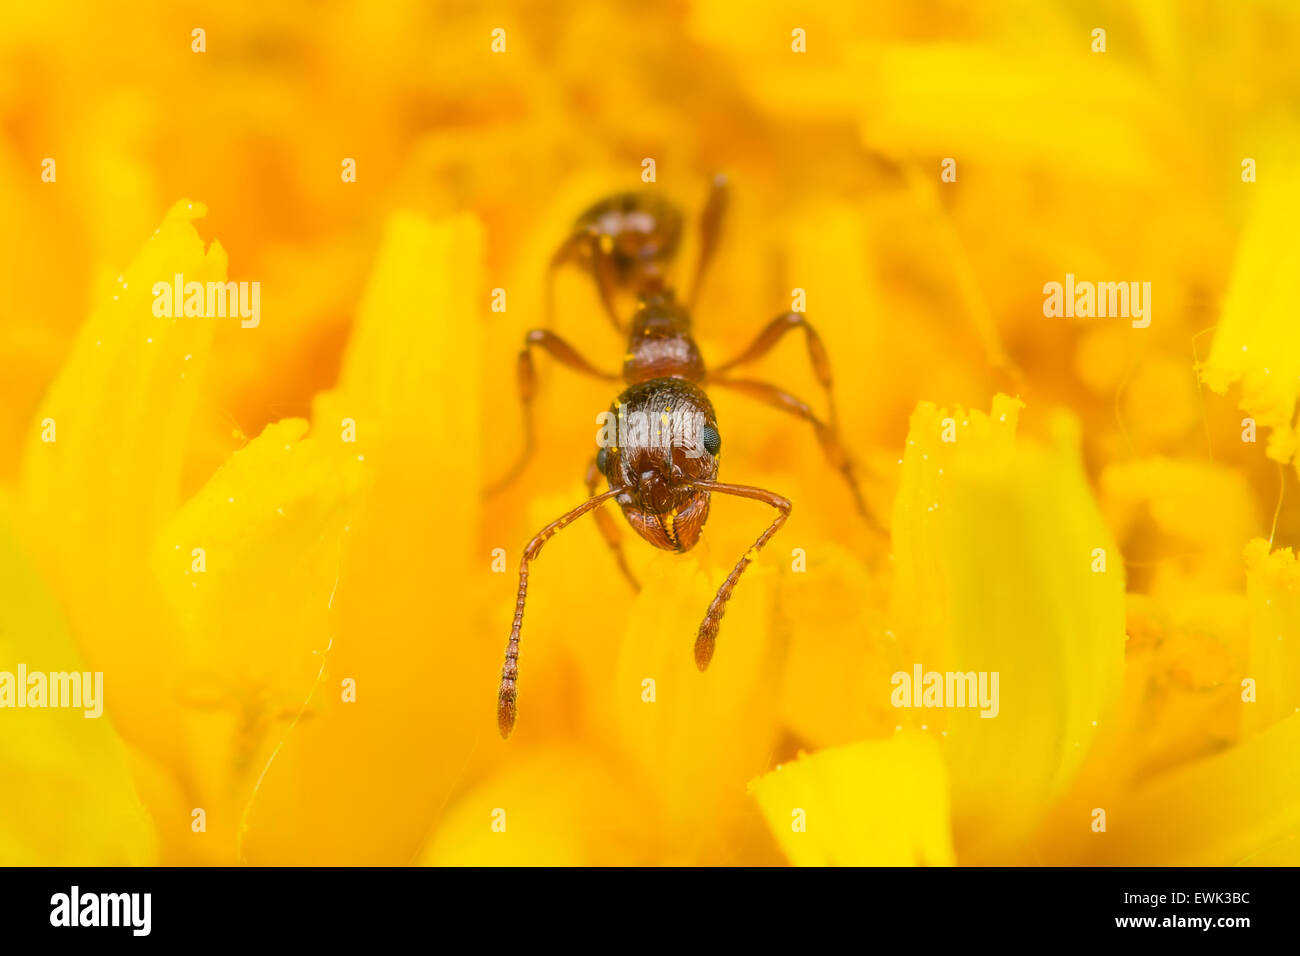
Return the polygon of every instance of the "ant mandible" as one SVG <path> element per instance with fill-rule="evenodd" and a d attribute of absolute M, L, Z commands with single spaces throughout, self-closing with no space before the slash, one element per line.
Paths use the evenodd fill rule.
<path fill-rule="evenodd" d="M 682 554 L 698 542 L 713 492 L 756 500 L 776 508 L 777 516 L 730 572 L 715 596 L 698 631 L 693 653 L 700 671 L 710 663 L 725 606 L 742 572 L 790 516 L 791 502 L 776 493 L 759 488 L 717 482 L 721 439 L 713 408 L 703 386 L 732 388 L 810 422 L 828 459 L 849 483 L 859 512 L 872 523 L 847 454 L 838 436 L 829 362 L 823 342 L 802 313 L 786 312 L 771 321 L 743 353 L 708 371 L 692 335 L 691 312 L 718 244 L 727 197 L 727 178 L 716 175 L 701 220 L 701 243 L 690 298 L 682 305 L 663 277 L 677 252 L 682 228 L 681 212 L 660 196 L 647 192 L 622 193 L 599 202 L 582 214 L 551 260 L 547 272 L 547 323 L 549 327 L 554 272 L 563 265 L 577 265 L 593 277 L 609 321 L 628 341 L 621 375 L 602 372 L 548 328 L 529 330 L 517 361 L 518 386 L 524 413 L 524 448 L 514 467 L 487 492 L 492 494 L 510 484 L 524 469 L 534 449 L 532 406 L 537 384 L 531 350 L 538 347 L 575 372 L 627 386 L 614 402 L 612 412 L 620 418 L 640 414 L 651 422 L 686 416 L 698 425 L 693 441 L 655 441 L 647 433 L 623 432 L 618 444 L 602 445 L 586 469 L 587 500 L 541 530 L 527 545 L 521 559 L 517 602 L 498 693 L 498 728 L 505 739 L 516 722 L 519 647 L 530 567 L 549 538 L 578 518 L 594 510 L 601 533 L 634 589 L 640 589 L 625 560 L 616 523 L 601 505 L 616 500 L 629 524 L 654 546 Z M 758 360 L 796 328 L 803 331 L 812 368 L 828 399 L 828 420 L 820 420 L 804 401 L 768 383 L 726 375 L 732 369 Z M 615 294 L 633 292 L 639 303 L 628 327 L 618 317 Z M 595 494 L 600 476 L 605 477 L 609 490 Z"/>

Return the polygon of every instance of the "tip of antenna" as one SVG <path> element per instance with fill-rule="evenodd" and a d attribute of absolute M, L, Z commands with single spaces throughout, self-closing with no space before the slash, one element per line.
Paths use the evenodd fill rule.
<path fill-rule="evenodd" d="M 516 722 L 517 712 L 516 704 L 513 696 L 502 695 L 499 699 L 497 715 L 499 733 L 502 739 L 508 739 Z"/>
<path fill-rule="evenodd" d="M 694 651 L 695 661 L 700 672 L 706 670 L 714 653 L 716 642 L 714 636 L 704 633 L 702 629 L 695 643 Z"/>

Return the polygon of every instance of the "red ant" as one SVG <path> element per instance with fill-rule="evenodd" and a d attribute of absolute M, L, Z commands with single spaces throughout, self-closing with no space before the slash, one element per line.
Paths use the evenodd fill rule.
<path fill-rule="evenodd" d="M 787 312 L 772 320 L 742 354 L 708 372 L 692 335 L 691 311 L 718 243 L 727 195 L 726 177 L 716 176 L 702 217 L 700 250 L 691 295 L 684 306 L 663 278 L 677 251 L 682 230 L 682 214 L 662 197 L 645 192 L 619 194 L 595 204 L 578 218 L 571 234 L 552 257 L 547 274 L 547 312 L 549 321 L 553 275 L 560 266 L 575 263 L 594 277 L 607 317 L 628 341 L 621 375 L 601 372 L 549 328 L 528 331 L 517 364 L 519 391 L 524 410 L 525 443 L 517 464 L 488 493 L 500 490 L 519 476 L 535 448 L 531 410 L 536 381 L 531 349 L 537 346 L 577 373 L 627 385 L 611 410 L 621 422 L 636 414 L 651 422 L 689 416 L 698 426 L 691 441 L 655 441 L 644 431 L 621 436 L 618 444 L 602 444 L 586 471 L 589 499 L 542 529 L 527 545 L 521 560 L 517 603 L 498 695 L 498 727 L 503 738 L 510 736 L 516 719 L 519 646 L 530 566 L 551 536 L 578 518 L 593 510 L 602 534 L 634 589 L 640 589 L 625 561 L 616 524 L 601 505 L 615 499 L 630 525 L 649 543 L 669 551 L 686 552 L 698 542 L 713 492 L 753 499 L 773 506 L 778 514 L 722 583 L 698 631 L 693 654 L 700 671 L 708 667 L 725 607 L 742 572 L 789 517 L 791 502 L 772 491 L 716 481 L 721 440 L 713 407 L 702 386 L 731 387 L 811 423 L 829 461 L 849 482 L 860 514 L 871 520 L 837 430 L 828 357 L 821 339 L 801 313 Z M 802 400 L 768 383 L 726 376 L 730 369 L 759 360 L 790 331 L 803 330 L 811 365 L 828 399 L 828 421 L 822 422 Z M 615 292 L 635 293 L 638 305 L 629 327 L 620 320 L 615 305 Z M 609 490 L 595 494 L 599 476 L 605 477 Z"/>

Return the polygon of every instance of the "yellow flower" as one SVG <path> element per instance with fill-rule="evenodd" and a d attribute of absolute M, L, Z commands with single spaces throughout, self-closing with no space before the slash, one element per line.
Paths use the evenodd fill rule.
<path fill-rule="evenodd" d="M 1057 3 L 953 12 L 948 5 L 743 4 L 712 0 L 665 6 L 507 4 L 490 13 L 455 4 L 339 2 L 307 20 L 265 4 L 228 4 L 207 14 L 207 50 L 193 50 L 188 15 L 153 0 L 112 12 L 55 3 L 0 8 L 0 288 L 0 668 L 104 673 L 104 717 L 56 709 L 1 710 L 0 863 L 708 864 L 1279 863 L 1297 860 L 1300 677 L 1294 552 L 1300 529 L 1293 484 L 1300 345 L 1286 284 L 1297 269 L 1296 76 L 1272 50 L 1300 42 L 1300 15 L 1289 9 L 1078 8 Z M 729 359 L 799 296 L 829 351 L 841 429 L 887 540 L 861 520 L 805 421 L 711 388 L 726 451 L 721 478 L 774 490 L 794 511 L 735 589 L 708 672 L 695 669 L 693 635 L 718 585 L 771 519 L 755 502 L 717 499 L 700 544 L 684 556 L 653 551 L 623 531 L 639 594 L 622 577 L 592 519 L 566 527 L 532 568 L 515 736 L 499 740 L 493 710 L 522 547 L 536 531 L 583 500 L 596 419 L 616 390 L 540 359 L 535 460 L 506 494 L 484 500 L 483 487 L 512 463 L 522 441 L 514 361 L 526 330 L 543 325 L 546 266 L 580 209 L 621 188 L 657 190 L 695 216 L 709 175 L 722 169 L 733 183 L 724 239 L 693 315 L 707 363 Z M 1065 277 L 1152 283 L 1150 322 L 1044 316 L 1042 288 Z M 193 282 L 258 281 L 261 323 L 154 315 L 154 284 L 180 273 Z M 557 275 L 555 330 L 599 368 L 615 370 L 622 354 L 589 277 L 572 268 Z M 915 707 L 895 694 L 916 670 L 998 675 L 996 707 Z M 793 336 L 751 370 L 825 412 L 819 383 Z M 671 281 L 686 285 L 699 238 L 691 232 Z M 1089 35 L 1102 18 L 1111 47 L 1094 53 Z"/>

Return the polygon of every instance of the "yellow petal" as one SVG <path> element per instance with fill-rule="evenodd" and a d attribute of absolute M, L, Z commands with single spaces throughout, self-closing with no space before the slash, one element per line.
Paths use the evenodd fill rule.
<path fill-rule="evenodd" d="M 57 380 L 51 386 L 30 430 L 23 465 L 21 489 L 26 521 L 24 530 L 68 615 L 68 622 L 90 667 L 103 670 L 119 690 L 115 719 L 124 738 L 155 756 L 169 760 L 184 746 L 177 722 L 159 714 L 160 698 L 170 693 L 162 676 L 174 672 L 178 655 L 168 611 L 148 571 L 148 553 L 159 529 L 177 508 L 188 436 L 213 335 L 213 319 L 154 316 L 153 285 L 183 273 L 186 282 L 223 281 L 227 256 L 218 243 L 205 244 L 192 223 L 206 212 L 201 204 L 183 200 L 175 204 L 109 293 L 97 302 Z"/>
<path fill-rule="evenodd" d="M 931 734 L 905 731 L 888 740 L 865 742 L 804 755 L 751 782 L 750 788 L 779 844 L 794 865 L 898 866 L 905 865 L 951 865 L 955 862 L 949 825 L 947 781 L 939 746 Z"/>
<path fill-rule="evenodd" d="M 1072 421 L 1054 418 L 1050 446 L 1015 437 L 1018 400 L 996 396 L 991 414 L 942 411 L 923 402 L 912 417 L 893 523 L 897 633 L 924 672 L 983 672 L 999 674 L 999 708 L 996 717 L 981 718 L 982 708 L 899 709 L 900 724 L 944 726 L 958 851 L 976 858 L 1023 835 L 1079 765 L 1099 719 L 1118 693 L 1122 671 L 1124 639 L 1124 565 L 1101 519 L 1083 475 Z"/>
<path fill-rule="evenodd" d="M 1296 450 L 1295 416 L 1297 396 L 1300 392 L 1300 330 L 1296 325 L 1291 277 L 1300 272 L 1300 240 L 1294 226 L 1300 216 L 1300 179 L 1280 169 L 1270 181 L 1254 184 L 1256 208 L 1238 247 L 1232 276 L 1209 355 L 1199 370 L 1204 384 L 1223 395 L 1231 384 L 1241 383 L 1240 407 L 1262 428 L 1269 429 L 1267 456 L 1282 463 L 1291 462 Z"/>
<path fill-rule="evenodd" d="M 208 813 L 207 846 L 222 862 L 234 862 L 240 814 L 268 757 L 302 712 L 312 714 L 311 698 L 331 641 L 331 600 L 344 562 L 347 519 L 365 475 L 365 464 L 339 440 L 303 439 L 308 423 L 293 418 L 270 426 L 233 456 L 184 506 L 160 533 L 151 557 L 153 573 L 171 612 L 180 660 L 159 684 L 168 699 L 152 701 L 155 707 L 172 711 L 179 705 L 188 740 L 184 777 Z"/>
<path fill-rule="evenodd" d="M 458 216 L 436 221 L 411 213 L 397 213 L 389 221 L 336 389 L 315 402 L 313 438 L 363 455 L 369 482 L 347 533 L 332 617 L 332 640 L 311 720 L 298 723 L 271 762 L 247 815 L 244 855 L 251 862 L 405 863 L 413 859 L 435 818 L 467 776 L 506 747 L 497 737 L 493 709 L 507 622 L 495 633 L 484 611 L 491 556 L 478 537 L 482 481 L 479 471 L 484 428 L 478 404 L 480 316 L 487 300 L 482 283 L 483 234 L 474 216 Z M 354 422 L 356 442 L 344 442 L 344 418 Z M 344 700 L 345 681 L 354 682 L 355 703 Z"/>
<path fill-rule="evenodd" d="M 1225 543 L 1239 540 L 1258 524 L 1259 516 L 1257 504 L 1245 479 L 1239 472 L 1211 462 L 1186 461 L 1158 457 L 1113 464 L 1103 474 L 1102 485 L 1108 497 L 1113 496 L 1118 506 L 1146 505 L 1160 529 L 1193 545 L 1204 547 L 1222 547 Z M 1205 521 L 1206 510 L 1215 509 L 1215 521 Z"/>
<path fill-rule="evenodd" d="M 1033 50 L 1001 50 L 992 45 L 957 42 L 897 43 L 859 46 L 852 57 L 859 81 L 855 92 L 861 113 L 861 135 L 865 145 L 891 155 L 956 156 L 991 163 L 1041 164 L 1054 168 L 1071 168 L 1115 182 L 1147 181 L 1157 173 L 1155 139 L 1164 128 L 1159 102 L 1141 75 L 1126 69 L 1111 58 L 1092 56 L 1083 40 L 1070 53 L 1058 50 L 1047 58 Z M 1087 137 L 1063 136 L 1058 128 L 1041 120 L 1062 102 L 1070 102 L 1072 116 L 1089 131 Z"/>
<path fill-rule="evenodd" d="M 618 767 L 581 750 L 552 745 L 504 765 L 500 772 L 462 796 L 451 808 L 419 860 L 423 866 L 584 866 L 645 865 L 659 861 L 660 848 L 654 822 L 641 793 Z"/>
<path fill-rule="evenodd" d="M 1255 703 L 1243 704 L 1246 729 L 1253 731 L 1267 727 L 1284 717 L 1290 717 L 1300 706 L 1300 621 L 1300 567 L 1291 548 L 1282 548 L 1270 553 L 1268 541 L 1256 538 L 1249 543 L 1244 551 L 1247 570 L 1247 591 L 1251 614 L 1249 654 L 1245 677 L 1254 682 Z"/>
<path fill-rule="evenodd" d="M 207 212 L 201 204 L 183 200 L 175 204 L 109 294 L 99 301 L 78 336 L 72 353 L 44 400 L 28 438 L 22 483 L 28 507 L 44 521 L 49 544 L 55 551 L 84 553 L 88 543 L 103 548 L 105 561 L 141 553 L 177 505 L 185 443 L 215 325 L 211 320 L 154 316 L 153 285 L 183 273 L 186 282 L 225 281 L 226 254 L 217 242 L 207 248 L 191 223 Z M 46 418 L 53 422 L 55 441 L 44 440 Z"/>
<path fill-rule="evenodd" d="M 87 719 L 86 708 L 0 709 L 0 771 L 5 779 L 0 791 L 0 865 L 84 866 L 141 865 L 156 863 L 157 839 L 133 786 L 122 745 L 110 719 L 122 688 L 106 675 L 100 685 L 102 715 Z M 14 676 L 20 663 L 29 674 L 86 672 L 90 670 L 78 655 L 55 606 L 11 532 L 7 502 L 0 500 L 0 670 Z"/>
<path fill-rule="evenodd" d="M 607 700 L 613 716 L 615 741 L 647 782 L 647 792 L 658 801 L 671 846 L 688 848 L 695 862 L 735 862 L 742 831 L 762 827 L 745 796 L 746 781 L 769 767 L 776 734 L 780 648 L 772 625 L 776 543 L 745 570 L 726 608 L 713 658 L 706 672 L 698 671 L 693 651 L 696 634 L 717 588 L 775 513 L 753 502 L 726 500 L 715 494 L 704 541 L 686 555 L 655 554 L 628 618 Z"/>
<path fill-rule="evenodd" d="M 1158 777 L 1127 800 L 1108 808 L 1108 832 L 1096 834 L 1089 862 L 1112 865 L 1223 866 L 1256 863 L 1293 866 L 1300 862 L 1300 715 L 1292 715 L 1229 750 Z"/>
<path fill-rule="evenodd" d="M 1204 755 L 1236 742 L 1249 709 L 1242 706 L 1240 683 L 1246 669 L 1248 604 L 1239 593 L 1186 593 L 1160 600 L 1129 594 L 1126 683 L 1138 683 L 1141 694 L 1127 724 L 1129 730 L 1126 760 L 1132 762 L 1136 779 Z M 1109 772 L 1128 778 L 1129 771 L 1113 764 Z"/>
<path fill-rule="evenodd" d="M 1242 473 L 1217 463 L 1156 457 L 1113 464 L 1104 470 L 1101 477 L 1104 508 L 1122 540 L 1133 540 L 1132 553 L 1126 555 L 1139 582 L 1135 587 L 1153 594 L 1185 593 L 1191 595 L 1213 589 L 1238 590 L 1241 580 L 1240 544 L 1259 529 L 1260 511 L 1253 489 Z M 1161 535 L 1146 533 L 1145 519 L 1149 516 Z"/>
<path fill-rule="evenodd" d="M 1099 723 L 1098 735 L 1083 764 L 1038 831 L 1000 861 L 1022 865 L 1075 865 L 1093 860 L 1104 842 L 1112 863 L 1133 863 L 1123 846 L 1111 844 L 1102 823 L 1110 830 L 1119 808 L 1160 775 L 1221 753 L 1240 739 L 1243 714 L 1250 708 L 1241 701 L 1241 682 L 1246 654 L 1248 611 L 1245 595 L 1230 593 L 1181 594 L 1162 599 L 1129 593 L 1124 688 L 1114 713 Z M 1207 862 L 1192 856 L 1187 863 Z"/>
<path fill-rule="evenodd" d="M 789 630 L 789 648 L 782 673 L 781 696 L 783 722 L 797 739 L 812 749 L 846 744 L 867 738 L 886 737 L 895 731 L 897 712 L 875 691 L 889 684 L 890 676 L 912 662 L 904 659 L 885 612 L 886 601 L 880 581 L 873 580 L 860 558 L 833 544 L 805 541 L 805 571 L 780 576 L 778 626 Z"/>

